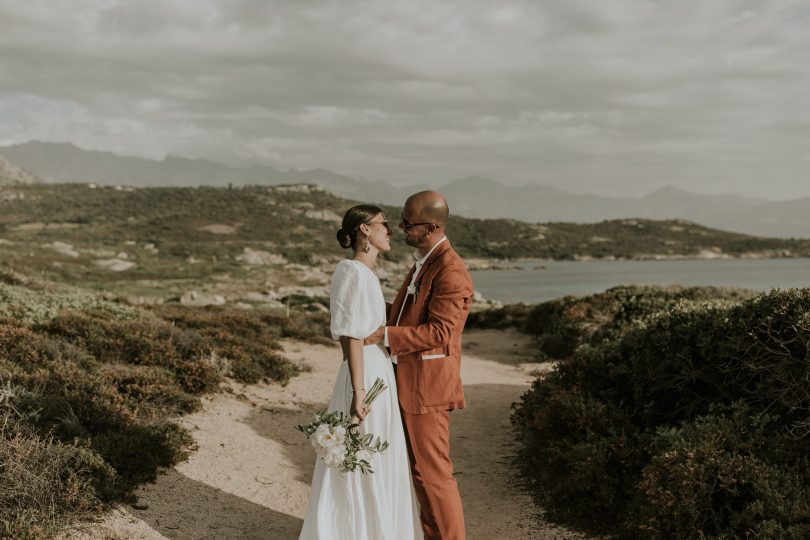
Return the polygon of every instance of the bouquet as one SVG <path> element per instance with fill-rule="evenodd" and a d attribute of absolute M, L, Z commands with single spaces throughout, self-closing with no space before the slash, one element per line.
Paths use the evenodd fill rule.
<path fill-rule="evenodd" d="M 360 435 L 359 430 L 359 424 L 354 417 L 350 417 L 341 411 L 327 413 L 325 409 L 314 415 L 314 421 L 308 424 L 296 425 L 295 428 L 305 434 L 318 455 L 328 467 L 338 468 L 343 472 L 359 470 L 363 474 L 374 473 L 370 462 L 373 453 L 381 453 L 388 448 L 389 443 L 380 439 L 372 434 Z M 382 379 L 377 378 L 365 397 L 363 403 L 368 406 L 387 388 Z"/>

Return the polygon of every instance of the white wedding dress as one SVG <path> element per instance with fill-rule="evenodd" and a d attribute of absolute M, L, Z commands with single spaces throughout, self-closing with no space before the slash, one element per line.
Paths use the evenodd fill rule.
<path fill-rule="evenodd" d="M 326 466 L 321 458 L 317 458 L 309 503 L 300 539 L 368 540 L 411 539 L 423 537 L 411 476 L 392 363 L 384 347 L 379 345 L 364 346 L 364 387 L 369 388 L 379 376 L 389 387 L 374 402 L 360 429 L 362 433 L 372 433 L 389 442 L 389 448 L 381 454 L 374 454 L 371 462 L 375 473 L 364 475 L 358 471 L 344 473 Z M 361 262 L 347 259 L 338 264 L 332 277 L 330 303 L 332 337 L 348 336 L 359 339 L 365 338 L 386 322 L 385 303 L 379 281 L 373 271 Z M 332 397 L 328 407 L 329 411 L 341 410 L 349 414 L 352 398 L 352 386 L 347 361 L 343 360 L 339 370 Z"/>

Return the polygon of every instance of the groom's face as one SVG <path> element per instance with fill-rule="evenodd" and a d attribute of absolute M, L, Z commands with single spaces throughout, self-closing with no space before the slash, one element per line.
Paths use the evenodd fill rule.
<path fill-rule="evenodd" d="M 426 247 L 431 242 L 429 238 L 433 230 L 433 225 L 425 220 L 417 209 L 412 206 L 406 204 L 402 212 L 399 227 L 405 234 L 405 242 L 410 246 L 419 249 Z"/>

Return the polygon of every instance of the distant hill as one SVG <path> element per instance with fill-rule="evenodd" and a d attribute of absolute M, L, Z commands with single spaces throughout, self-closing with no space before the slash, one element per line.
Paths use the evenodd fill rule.
<path fill-rule="evenodd" d="M 108 152 L 85 150 L 69 143 L 50 143 L 34 141 L 0 148 L 0 155 L 31 170 L 49 182 L 88 182 L 111 185 L 127 185 L 144 187 L 214 185 L 257 183 L 274 183 L 279 172 L 271 167 L 256 167 L 234 168 L 206 160 L 198 160 L 169 156 L 160 161 L 118 155 Z"/>
<path fill-rule="evenodd" d="M 7 186 L 23 184 L 32 184 L 41 183 L 42 180 L 34 176 L 24 169 L 11 163 L 0 155 L 0 186 Z"/>
<path fill-rule="evenodd" d="M 782 202 L 745 198 L 735 194 L 702 195 L 667 186 L 640 198 L 622 198 L 573 193 L 543 185 L 507 186 L 490 179 L 478 177 L 461 178 L 446 184 L 428 183 L 403 187 L 381 182 L 363 181 L 322 169 L 281 171 L 269 166 L 232 167 L 206 160 L 195 160 L 171 156 L 159 161 L 117 155 L 107 152 L 88 151 L 67 143 L 30 142 L 0 148 L 1 154 L 49 182 L 92 182 L 105 185 L 126 185 L 143 187 L 208 185 L 215 186 L 258 184 L 273 185 L 300 183 L 316 184 L 342 197 L 400 206 L 408 195 L 421 189 L 432 188 L 441 190 L 449 199 L 454 214 L 478 218 L 509 218 L 532 222 L 562 222 L 591 223 L 622 218 L 681 219 L 720 229 L 761 236 L 810 238 L 810 197 Z"/>
<path fill-rule="evenodd" d="M 266 250 L 289 261 L 307 263 L 317 256 L 338 259 L 344 254 L 333 238 L 344 211 L 356 202 L 335 196 L 315 185 L 255 186 L 229 188 L 145 188 L 105 187 L 82 184 L 17 186 L 0 200 L 0 238 L 22 247 L 20 262 L 28 266 L 36 265 L 36 246 L 43 246 L 46 253 L 71 253 L 62 244 L 72 244 L 74 253 L 86 248 L 111 260 L 120 252 L 129 252 L 125 240 L 139 246 L 151 243 L 161 257 L 148 256 L 146 260 L 172 260 L 166 270 L 190 257 L 218 262 L 206 265 L 211 271 L 232 265 L 227 261 L 244 254 L 245 248 Z M 711 229 L 690 222 L 629 219 L 603 221 L 595 224 L 555 223 L 536 224 L 506 219 L 474 219 L 457 216 L 449 223 L 448 234 L 463 256 L 503 259 L 526 258 L 572 259 L 594 257 L 602 258 L 731 257 L 773 257 L 810 255 L 810 240 L 769 239 Z M 395 234 L 395 258 L 407 259 L 411 250 L 403 243 L 401 234 Z M 399 207 L 384 207 L 394 225 L 398 223 Z M 69 254 L 62 268 L 82 258 Z M 147 271 L 142 278 L 164 278 L 163 270 L 156 275 Z M 51 260 L 44 258 L 45 271 L 51 270 Z"/>
<path fill-rule="evenodd" d="M 134 302 L 235 303 L 273 304 L 294 293 L 299 301 L 328 296 L 328 282 L 336 262 L 348 255 L 334 239 L 342 214 L 356 202 L 335 196 L 316 186 L 303 184 L 282 186 L 138 188 L 87 184 L 45 184 L 4 187 L 0 192 L 0 266 L 54 281 L 108 292 Z M 615 258 L 631 259 L 810 256 L 810 240 L 766 239 L 711 229 L 685 221 L 613 220 L 590 224 L 556 223 L 536 224 L 504 219 L 473 219 L 456 216 L 448 225 L 448 237 L 470 265 L 485 267 L 493 263 L 487 259 L 543 258 L 556 259 Z M 404 244 L 402 233 L 394 236 L 391 250 L 377 268 L 385 292 L 395 292 L 412 261 L 412 249 Z M 398 224 L 399 207 L 385 206 L 385 210 L 392 222 Z"/>

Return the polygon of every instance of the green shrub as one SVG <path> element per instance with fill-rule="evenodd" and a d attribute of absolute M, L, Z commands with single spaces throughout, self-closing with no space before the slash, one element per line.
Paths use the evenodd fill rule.
<path fill-rule="evenodd" d="M 523 396 L 521 406 L 514 411 L 513 421 L 519 431 L 522 448 L 519 462 L 527 473 L 526 478 L 534 491 L 541 495 L 544 508 L 554 520 L 571 521 L 600 530 L 617 525 L 615 510 L 633 492 L 626 480 L 628 471 L 639 470 L 647 457 L 635 438 L 641 435 L 633 429 L 627 416 L 620 408 L 599 401 L 576 389 L 568 391 L 545 384 L 539 379 L 534 382 L 532 389 Z"/>
<path fill-rule="evenodd" d="M 780 458 L 788 447 L 795 446 L 795 440 L 783 440 L 786 435 L 780 428 L 778 418 L 760 414 L 752 414 L 748 406 L 739 401 L 725 411 L 718 409 L 681 427 L 659 429 L 655 443 L 655 454 L 642 471 L 635 502 L 631 507 L 638 509 L 632 523 L 637 527 L 641 536 L 653 538 L 688 538 L 698 533 L 710 537 L 807 538 L 810 534 L 810 493 L 806 475 L 810 462 L 807 457 L 795 455 L 784 461 Z"/>
<path fill-rule="evenodd" d="M 107 301 L 97 295 L 70 288 L 24 282 L 19 278 L 15 272 L 7 271 L 4 278 L 0 279 L 0 317 L 7 317 L 27 324 L 47 322 L 60 312 L 66 310 L 89 311 L 98 313 L 105 317 L 112 317 L 118 319 L 128 319 L 138 317 L 140 312 L 132 307 Z"/>
<path fill-rule="evenodd" d="M 140 418 L 151 419 L 190 413 L 199 409 L 200 401 L 195 396 L 191 395 L 178 386 L 172 373 L 167 369 L 156 366 L 136 366 L 120 364 L 111 364 L 98 367 L 98 373 L 103 381 L 114 388 L 121 397 L 126 408 L 135 411 Z"/>
<path fill-rule="evenodd" d="M 60 313 L 47 322 L 36 327 L 40 331 L 69 342 L 86 351 L 102 362 L 118 362 L 140 365 L 162 366 L 170 370 L 186 392 L 197 393 L 213 390 L 219 384 L 221 377 L 216 367 L 209 361 L 210 351 L 208 343 L 199 335 L 179 329 L 158 318 L 147 317 L 131 320 L 111 319 L 100 314 L 70 311 Z"/>
<path fill-rule="evenodd" d="M 25 328 L 0 325 L 0 350 L 4 359 L 0 367 L 0 377 L 19 387 L 29 389 L 16 399 L 15 408 L 25 415 L 29 426 L 43 437 L 53 437 L 66 443 L 80 441 L 116 469 L 118 481 L 108 486 L 118 494 L 125 494 L 137 483 L 153 478 L 159 467 L 169 466 L 184 458 L 190 443 L 189 435 L 166 419 L 168 415 L 192 411 L 199 407 L 199 400 L 183 392 L 167 371 L 155 366 L 125 366 L 100 364 L 70 345 L 60 347 L 58 341 Z"/>
<path fill-rule="evenodd" d="M 679 304 L 704 302 L 708 300 L 731 303 L 752 297 L 754 292 L 742 289 L 711 287 L 691 287 L 617 286 L 600 293 L 582 297 L 569 296 L 529 306 L 518 304 L 471 314 L 468 320 L 468 326 L 474 328 L 514 328 L 537 338 L 540 350 L 546 356 L 558 359 L 569 358 L 582 343 L 597 344 L 607 339 L 615 339 L 631 328 L 660 312 L 668 310 Z"/>
<path fill-rule="evenodd" d="M 289 318 L 283 318 L 279 316 L 270 316 L 273 318 L 267 319 L 280 328 L 281 333 L 280 337 L 300 340 L 312 343 L 325 344 L 329 344 L 333 343 L 329 329 L 330 317 L 328 313 L 319 312 L 303 313 L 296 312 L 291 314 Z"/>
<path fill-rule="evenodd" d="M 200 336 L 208 352 L 222 360 L 228 375 L 242 382 L 253 383 L 263 380 L 272 380 L 285 384 L 300 371 L 299 367 L 285 358 L 279 353 L 280 347 L 276 339 L 284 335 L 283 318 L 272 314 L 254 310 L 244 310 L 216 307 L 198 309 L 175 306 L 164 306 L 155 309 L 155 313 L 169 321 L 177 328 Z M 310 334 L 309 341 L 314 337 Z"/>
<path fill-rule="evenodd" d="M 490 309 L 470 312 L 466 321 L 466 328 L 475 329 L 479 328 L 484 329 L 522 329 L 527 316 L 533 306 L 521 303 L 511 304 L 495 309 Z"/>
<path fill-rule="evenodd" d="M 625 538 L 662 538 L 803 537 L 810 524 L 810 469 L 806 449 L 810 432 L 810 289 L 771 292 L 738 304 L 681 302 L 624 328 L 617 337 L 581 347 L 544 379 L 538 379 L 518 404 L 512 417 L 522 442 L 520 460 L 551 517 L 597 528 L 604 527 Z"/>

